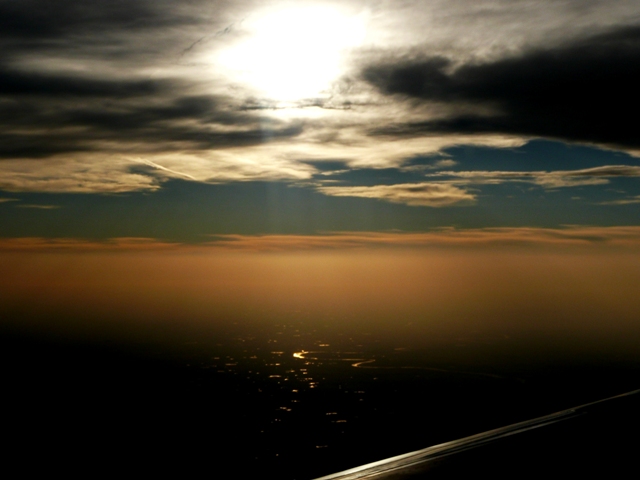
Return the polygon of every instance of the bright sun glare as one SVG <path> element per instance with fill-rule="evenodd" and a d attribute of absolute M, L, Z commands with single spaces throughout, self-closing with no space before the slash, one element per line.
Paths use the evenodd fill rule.
<path fill-rule="evenodd" d="M 251 21 L 247 20 L 242 26 L 247 32 L 246 39 L 222 52 L 218 60 L 233 76 L 234 80 L 244 84 L 255 90 L 257 94 L 271 100 L 284 103 L 309 98 L 316 98 L 325 94 L 332 82 L 340 76 L 343 68 L 343 58 L 346 51 L 361 44 L 366 29 L 362 16 L 347 16 L 335 8 L 315 6 L 281 10 L 264 15 Z"/>

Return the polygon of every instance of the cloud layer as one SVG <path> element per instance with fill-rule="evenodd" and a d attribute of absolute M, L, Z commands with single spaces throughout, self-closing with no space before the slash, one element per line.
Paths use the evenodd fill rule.
<path fill-rule="evenodd" d="M 530 168 L 530 172 L 493 171 L 480 165 L 471 172 L 446 157 L 421 166 L 426 176 L 375 185 L 356 179 L 372 169 L 411 169 L 411 159 L 435 154 L 455 145 L 482 145 L 500 148 L 518 147 L 537 136 L 640 152 L 638 137 L 626 113 L 639 109 L 636 86 L 640 81 L 640 10 L 629 1 L 537 2 L 446 0 L 373 3 L 361 0 L 315 2 L 363 25 L 362 41 L 343 53 L 340 75 L 315 95 L 281 101 L 261 93 L 259 89 L 228 68 L 220 59 L 258 34 L 255 30 L 262 20 L 293 9 L 290 1 L 139 0 L 135 2 L 70 0 L 54 6 L 49 0 L 0 1 L 0 189 L 13 192 L 120 193 L 134 191 L 158 191 L 171 178 L 210 183 L 284 180 L 332 196 L 361 197 L 414 206 L 439 207 L 478 204 L 480 196 L 463 185 L 524 181 L 547 187 L 603 185 L 615 178 L 636 176 L 635 166 L 618 164 L 593 172 L 577 164 L 575 171 Z M 324 162 L 337 162 L 355 178 L 343 183 L 317 178 Z M 295 66 L 297 59 L 277 56 L 287 52 L 268 52 L 265 65 Z"/>

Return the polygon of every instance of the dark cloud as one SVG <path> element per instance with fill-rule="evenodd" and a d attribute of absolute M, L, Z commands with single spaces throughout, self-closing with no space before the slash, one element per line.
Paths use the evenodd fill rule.
<path fill-rule="evenodd" d="M 122 152 L 126 153 L 139 152 L 164 152 L 192 150 L 210 150 L 257 145 L 280 139 L 294 137 L 302 132 L 302 126 L 298 125 L 277 129 L 266 130 L 259 128 L 223 132 L 209 131 L 204 128 L 175 127 L 169 128 L 131 129 L 119 135 L 102 130 L 89 131 L 81 134 L 49 134 L 43 135 L 21 134 L 0 134 L 0 159 L 33 158 L 45 158 L 64 153 L 85 152 Z M 110 145 L 99 143 L 99 141 L 123 142 L 118 144 Z"/>
<path fill-rule="evenodd" d="M 371 131 L 373 135 L 415 136 L 430 133 L 504 133 L 547 137 L 573 141 L 585 141 L 623 147 L 640 147 L 640 141 L 634 121 L 627 118 L 636 114 L 640 105 L 640 97 L 637 92 L 640 81 L 640 27 L 629 27 L 608 33 L 573 41 L 554 48 L 530 50 L 517 56 L 484 63 L 457 65 L 447 58 L 427 58 L 386 62 L 364 68 L 363 78 L 383 93 L 431 103 L 450 104 L 449 114 L 420 122 L 399 123 Z"/>
<path fill-rule="evenodd" d="M 134 97 L 158 94 L 169 87 L 168 82 L 159 80 L 121 80 L 117 79 L 107 80 L 89 77 L 54 74 L 48 74 L 40 72 L 23 72 L 5 67 L 0 67 L 0 95 L 23 96 L 32 96 L 81 97 Z"/>
<path fill-rule="evenodd" d="M 145 29 L 190 22 L 194 20 L 175 8 L 177 3 L 170 0 L 137 0 L 133 2 L 125 0 L 93 0 L 89 2 L 82 0 L 67 0 L 60 2 L 53 0 L 5 0 L 0 3 L 0 40 L 35 42 L 82 33 L 94 34 L 98 31 Z M 195 4 L 203 2 L 187 1 L 182 4 Z"/>
<path fill-rule="evenodd" d="M 209 35 L 212 29 L 222 29 L 229 24 L 226 17 L 233 3 L 226 0 L 186 0 L 178 2 L 174 0 L 96 0 L 88 2 L 81 0 L 67 0 L 60 2 L 53 0 L 0 0 L 0 63 L 20 64 L 25 60 L 56 60 L 51 66 L 57 69 L 64 69 L 66 60 L 73 58 L 79 65 L 85 62 L 117 62 L 124 68 L 178 62 L 186 47 Z M 93 64 L 87 72 L 100 76 Z"/>
<path fill-rule="evenodd" d="M 280 138 L 296 136 L 303 130 L 300 124 L 287 124 L 266 118 L 259 112 L 248 112 L 233 103 L 233 99 L 212 95 L 193 95 L 188 93 L 190 86 L 183 81 L 166 79 L 154 80 L 105 79 L 40 72 L 28 72 L 0 66 L 0 158 L 41 158 L 64 153 L 105 150 L 148 151 L 187 149 L 205 149 L 253 145 Z"/>
<path fill-rule="evenodd" d="M 93 150 L 93 148 L 76 135 L 71 136 L 67 135 L 45 134 L 36 135 L 25 133 L 0 133 L 0 159 L 31 158 L 41 158 L 50 157 L 57 154 L 87 151 Z"/>
<path fill-rule="evenodd" d="M 120 152 L 144 152 L 216 149 L 255 145 L 283 138 L 295 137 L 304 131 L 302 124 L 280 125 L 270 122 L 260 123 L 258 119 L 236 117 L 230 112 L 210 110 L 200 115 L 196 112 L 182 111 L 168 107 L 148 108 L 133 108 L 123 111 L 76 110 L 52 112 L 45 108 L 30 115 L 23 115 L 22 122 L 31 127 L 41 126 L 50 130 L 45 132 L 0 132 L 0 158 L 44 158 L 59 154 L 85 151 Z M 230 123 L 234 128 L 221 131 L 220 127 Z M 13 120 L 10 124 L 14 127 L 20 124 Z M 182 124 L 179 119 L 193 120 Z M 0 111 L 0 127 L 4 123 Z"/>
<path fill-rule="evenodd" d="M 0 126 L 5 128 L 0 134 L 0 158 L 44 158 L 65 153 L 97 151 L 108 152 L 150 152 L 217 149 L 256 145 L 280 139 L 298 136 L 303 130 L 303 123 L 280 123 L 242 115 L 235 115 L 232 110 L 195 108 L 191 109 L 174 104 L 162 107 L 126 106 L 114 109 L 94 109 L 90 107 L 83 109 L 56 109 L 43 103 L 39 109 L 29 105 L 15 116 L 11 116 L 12 108 L 3 109 L 0 105 Z M 23 124 L 28 130 L 19 130 Z"/>

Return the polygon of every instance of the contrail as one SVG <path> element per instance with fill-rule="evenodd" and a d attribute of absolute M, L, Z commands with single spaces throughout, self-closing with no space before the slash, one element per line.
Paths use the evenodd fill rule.
<path fill-rule="evenodd" d="M 195 41 L 181 52 L 178 58 L 180 59 L 183 57 L 199 44 L 212 38 L 220 37 L 229 33 L 233 30 L 235 23 L 233 23 L 222 29 L 218 31 L 213 34 L 204 36 Z"/>
<path fill-rule="evenodd" d="M 172 173 L 176 175 L 182 176 L 190 179 L 195 181 L 197 179 L 196 178 L 188 174 L 176 171 L 155 163 L 149 160 L 141 158 L 138 158 L 137 161 L 141 162 L 147 165 L 157 169 Z"/>

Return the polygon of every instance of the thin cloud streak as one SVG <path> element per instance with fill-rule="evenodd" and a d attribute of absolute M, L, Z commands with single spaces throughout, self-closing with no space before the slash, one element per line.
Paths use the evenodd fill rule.
<path fill-rule="evenodd" d="M 33 252 L 44 251 L 49 252 L 64 251 L 77 252 L 90 251 L 145 251 L 174 250 L 180 248 L 186 248 L 186 246 L 178 243 L 166 242 L 151 238 L 126 237 L 109 239 L 105 241 L 96 241 L 74 238 L 63 238 L 21 237 L 16 238 L 8 238 L 0 239 L 0 251 Z"/>
<path fill-rule="evenodd" d="M 451 228 L 422 233 L 380 232 L 350 232 L 322 235 L 268 235 L 262 236 L 218 235 L 215 242 L 209 245 L 234 250 L 277 251 L 296 250 L 368 248 L 426 248 L 453 247 L 469 248 L 522 247 L 533 248 L 578 247 L 601 248 L 619 247 L 635 249 L 640 245 L 640 227 L 631 226 L 609 227 L 572 226 L 563 228 L 537 228 L 531 227 L 509 228 L 459 229 Z"/>
<path fill-rule="evenodd" d="M 61 208 L 57 205 L 35 204 L 22 204 L 15 207 L 20 208 L 36 209 L 45 210 L 49 210 Z"/>
<path fill-rule="evenodd" d="M 640 227 L 630 226 L 599 227 L 595 226 L 569 226 L 562 228 L 536 228 L 532 227 L 464 229 L 447 228 L 426 232 L 413 233 L 407 232 L 344 232 L 313 235 L 210 235 L 210 241 L 199 244 L 190 244 L 171 242 L 150 238 L 115 238 L 104 241 L 97 241 L 72 238 L 43 238 L 33 237 L 0 239 L 0 251 L 163 251 L 213 253 L 221 251 L 243 251 L 270 252 L 365 249 L 387 249 L 472 248 L 571 248 L 605 249 L 620 248 L 634 252 L 640 247 Z"/>
<path fill-rule="evenodd" d="M 458 179 L 452 181 L 458 184 L 499 184 L 510 181 L 529 182 L 548 188 L 572 187 L 590 185 L 600 185 L 609 183 L 609 178 L 632 177 L 640 177 L 640 166 L 620 165 L 608 165 L 592 168 L 575 170 L 541 171 L 443 171 L 428 175 L 430 177 L 452 177 Z"/>
<path fill-rule="evenodd" d="M 472 204 L 475 200 L 475 196 L 459 188 L 452 185 L 437 183 L 413 183 L 404 184 L 369 186 L 323 186 L 316 189 L 322 193 L 332 196 L 341 196 L 371 198 L 413 206 L 436 207 L 446 207 L 456 205 Z"/>
<path fill-rule="evenodd" d="M 600 205 L 623 205 L 640 204 L 640 196 L 636 196 L 634 197 L 617 200 L 611 201 L 600 202 Z"/>

